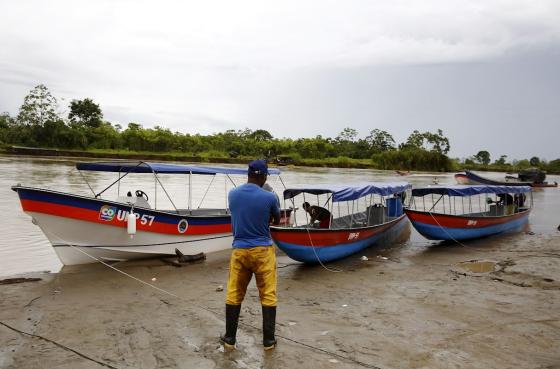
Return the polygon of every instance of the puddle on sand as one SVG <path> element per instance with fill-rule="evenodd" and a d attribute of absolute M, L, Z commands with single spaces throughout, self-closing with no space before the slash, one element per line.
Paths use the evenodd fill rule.
<path fill-rule="evenodd" d="M 496 270 L 496 263 L 491 261 L 483 261 L 473 260 L 471 261 L 461 262 L 457 265 L 468 271 L 475 273 L 485 273 L 492 272 Z"/>

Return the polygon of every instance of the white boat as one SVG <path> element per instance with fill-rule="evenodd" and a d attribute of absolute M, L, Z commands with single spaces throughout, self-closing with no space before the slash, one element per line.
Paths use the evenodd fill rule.
<path fill-rule="evenodd" d="M 28 213 L 50 241 L 62 263 L 68 265 L 91 263 L 96 261 L 92 256 L 99 259 L 117 261 L 143 258 L 175 255 L 175 248 L 187 255 L 214 252 L 230 248 L 232 241 L 230 209 L 200 208 L 194 209 L 190 208 L 192 188 L 191 175 L 224 175 L 235 186 L 230 175 L 247 175 L 247 169 L 194 166 L 141 162 L 120 162 L 77 163 L 76 168 L 80 171 L 118 172 L 118 179 L 98 194 L 88 185 L 94 196 L 84 196 L 50 190 L 17 185 L 11 188 L 18 193 L 24 213 Z M 179 210 L 169 198 L 174 208 L 164 210 L 152 208 L 145 193 L 141 190 L 137 190 L 134 195 L 120 196 L 115 200 L 104 199 L 100 196 L 130 173 L 151 173 L 154 177 L 155 188 L 160 186 L 165 194 L 168 195 L 159 178 L 159 174 L 189 174 L 186 186 L 189 190 L 189 208 Z M 283 221 L 289 221 L 291 209 L 282 211 Z M 276 175 L 280 174 L 280 170 L 271 168 L 269 172 Z"/>

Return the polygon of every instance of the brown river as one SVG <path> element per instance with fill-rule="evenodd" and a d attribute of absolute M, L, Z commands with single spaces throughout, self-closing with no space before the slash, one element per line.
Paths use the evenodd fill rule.
<path fill-rule="evenodd" d="M 3 216 L 0 238 L 0 277 L 36 271 L 58 272 L 62 266 L 48 241 L 38 227 L 32 224 L 31 218 L 22 211 L 17 194 L 11 190 L 11 186 L 18 184 L 84 195 L 92 195 L 91 190 L 74 166 L 76 161 L 69 159 L 62 159 L 0 156 L 0 212 Z M 413 186 L 432 184 L 435 180 L 440 184 L 455 184 L 453 173 L 439 174 L 414 174 L 404 177 L 398 176 L 393 171 L 329 168 L 299 168 L 282 168 L 281 178 L 285 184 L 353 182 L 366 181 L 409 181 Z M 560 191 L 557 187 L 534 190 L 534 208 L 529 221 L 529 230 L 537 234 L 546 234 L 557 233 L 560 222 Z M 211 183 L 211 176 L 193 176 L 192 181 L 191 207 L 198 207 L 203 198 L 202 207 L 224 207 L 227 191 L 233 186 L 224 178 Z M 122 182 L 121 187 L 115 186 L 101 196 L 113 200 L 119 190 L 121 195 L 140 188 L 147 193 L 153 206 L 155 200 L 158 209 L 172 208 L 171 203 L 161 189 L 154 191 L 154 178 L 150 175 L 131 175 Z M 163 175 L 161 179 L 170 197 L 178 208 L 187 208 L 189 199 L 187 190 L 188 175 Z M 91 172 L 84 174 L 87 180 L 95 191 L 99 192 L 117 179 L 116 174 L 110 173 Z M 401 246 L 412 250 L 429 248 L 435 242 L 424 239 L 413 228 L 410 236 Z M 283 186 L 275 175 L 268 180 L 277 193 L 282 193 Z M 504 173 L 487 173 L 484 175 L 497 179 L 504 179 Z M 243 183 L 244 179 L 239 176 L 232 176 L 237 185 Z M 547 181 L 560 181 L 560 176 L 549 175 Z"/>

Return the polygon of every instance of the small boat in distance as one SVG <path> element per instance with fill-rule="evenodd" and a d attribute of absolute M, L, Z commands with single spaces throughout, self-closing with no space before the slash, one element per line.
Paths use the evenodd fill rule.
<path fill-rule="evenodd" d="M 520 186 L 543 187 L 556 187 L 559 185 L 555 182 L 553 183 L 543 182 L 539 182 L 521 181 L 520 178 L 528 179 L 524 177 L 514 177 L 510 175 L 506 176 L 506 181 L 499 181 L 487 178 L 479 175 L 466 169 L 465 174 L 468 179 L 472 184 L 476 184 L 495 185 L 499 186 L 503 185 L 508 186 Z"/>
<path fill-rule="evenodd" d="M 557 187 L 559 183 L 555 182 L 549 182 L 545 181 L 546 177 L 546 171 L 542 170 L 538 168 L 527 168 L 529 169 L 522 170 L 515 176 L 510 174 L 505 176 L 509 184 L 511 181 L 518 182 L 530 182 L 532 187 L 542 188 L 547 187 Z"/>
<path fill-rule="evenodd" d="M 531 186 L 531 182 L 509 181 L 500 181 L 487 178 L 479 175 L 469 170 L 466 170 L 465 173 L 466 176 L 471 182 L 482 185 L 505 186 Z"/>
<path fill-rule="evenodd" d="M 306 196 L 311 199 L 316 198 L 319 205 L 320 197 L 326 198 L 324 205 L 332 216 L 327 228 L 321 228 L 314 224 L 310 224 L 306 212 L 304 224 L 299 224 L 295 215 L 295 225 L 270 226 L 272 237 L 277 246 L 290 257 L 295 260 L 307 263 L 327 262 L 345 257 L 373 245 L 392 230 L 396 230 L 406 222 L 403 210 L 402 199 L 411 185 L 407 182 L 381 183 L 367 182 L 350 184 L 321 184 L 293 186 L 284 190 L 283 198 L 292 202 L 292 207 L 296 208 L 294 198 L 300 194 L 306 202 Z"/>
<path fill-rule="evenodd" d="M 85 196 L 45 189 L 16 185 L 11 188 L 18 194 L 23 209 L 43 231 L 63 264 L 72 265 L 96 262 L 91 256 L 104 260 L 120 261 L 124 260 L 175 255 L 175 248 L 185 255 L 214 252 L 230 248 L 232 240 L 231 225 L 231 215 L 226 203 L 224 208 L 201 208 L 203 197 L 198 207 L 192 207 L 192 175 L 214 176 L 206 190 L 205 197 L 217 174 L 224 175 L 222 186 L 227 195 L 228 187 L 234 187 L 233 175 L 247 175 L 247 169 L 210 167 L 159 163 L 118 161 L 114 162 L 99 162 L 77 163 L 76 168 L 80 171 L 113 172 L 118 175 L 116 180 L 103 190 L 96 193 L 86 178 L 82 175 L 93 196 Z M 121 196 L 120 183 L 129 173 L 142 173 L 154 175 L 154 189 L 152 202 L 145 192 L 146 188 Z M 166 175 L 182 175 L 185 181 L 186 208 L 178 208 L 169 195 L 161 180 Z M 158 188 L 161 196 L 165 195 L 171 204 L 172 209 L 157 209 Z M 117 199 L 108 199 L 100 197 L 110 188 L 117 187 Z M 282 211 L 282 222 L 288 222 L 292 209 Z M 280 170 L 271 168 L 269 173 L 280 175 Z"/>
<path fill-rule="evenodd" d="M 464 173 L 456 173 L 454 176 L 455 179 L 458 184 L 463 185 L 474 185 L 481 184 L 468 178 L 466 174 Z"/>
<path fill-rule="evenodd" d="M 426 238 L 433 240 L 467 240 L 491 235 L 518 229 L 526 223 L 533 204 L 531 186 L 502 186 L 480 185 L 471 186 L 457 185 L 449 186 L 430 186 L 413 189 L 409 205 L 405 211 L 415 229 Z M 531 194 L 529 199 L 525 198 L 527 193 Z"/>

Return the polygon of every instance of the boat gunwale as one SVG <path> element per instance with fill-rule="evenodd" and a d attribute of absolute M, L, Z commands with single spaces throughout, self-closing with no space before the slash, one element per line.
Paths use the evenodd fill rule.
<path fill-rule="evenodd" d="M 18 185 L 15 185 L 10 188 L 15 192 L 18 192 L 18 189 L 28 190 L 51 193 L 58 195 L 73 197 L 91 201 L 94 201 L 106 203 L 114 205 L 118 205 L 132 207 L 136 209 L 141 209 L 145 211 L 150 211 L 183 218 L 189 217 L 200 218 L 224 218 L 226 217 L 231 218 L 231 214 L 213 215 L 202 215 L 182 214 L 168 210 L 163 210 L 148 208 L 141 206 L 136 206 L 133 204 L 126 202 L 121 202 L 113 200 L 109 200 L 81 195 L 64 192 L 48 189 Z M 219 208 L 220 210 L 223 208 Z"/>
<path fill-rule="evenodd" d="M 470 216 L 467 214 L 460 215 L 454 214 L 447 214 L 443 213 L 426 211 L 409 209 L 410 208 L 404 208 L 404 213 L 410 212 L 435 216 L 445 216 L 455 218 L 483 219 L 504 219 L 508 217 L 512 217 L 521 214 L 530 213 L 533 208 L 528 208 L 522 211 L 516 213 L 497 216 L 491 216 L 493 215 L 485 216 Z M 414 220 L 410 219 L 412 223 L 412 221 Z"/>

